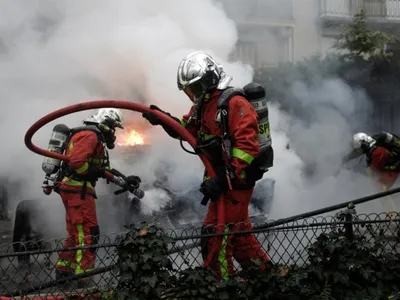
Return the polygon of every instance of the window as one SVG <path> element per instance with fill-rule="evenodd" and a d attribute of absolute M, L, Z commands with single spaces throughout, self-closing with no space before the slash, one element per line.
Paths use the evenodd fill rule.
<path fill-rule="evenodd" d="M 359 13 L 361 9 L 365 9 L 366 16 L 371 17 L 386 17 L 387 13 L 386 4 L 387 0 L 350 0 L 350 9 L 352 13 L 352 15 Z"/>
<path fill-rule="evenodd" d="M 248 42 L 238 41 L 234 52 L 232 56 L 233 59 L 242 61 L 242 62 L 250 64 L 254 67 L 257 63 L 257 51 L 256 44 L 253 42 Z"/>
<path fill-rule="evenodd" d="M 248 21 L 252 19 L 260 20 L 261 19 L 285 21 L 291 21 L 294 19 L 293 4 L 293 0 L 226 0 L 222 1 L 224 9 L 228 15 L 230 17 L 235 20 L 244 20 Z"/>

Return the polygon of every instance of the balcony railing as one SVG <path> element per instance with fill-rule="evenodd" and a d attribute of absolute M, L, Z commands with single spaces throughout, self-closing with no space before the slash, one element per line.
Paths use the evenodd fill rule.
<path fill-rule="evenodd" d="M 385 20 L 390 21 L 400 21 L 400 0 L 321 0 L 321 17 L 346 18 L 350 18 L 359 13 L 361 9 L 364 9 L 367 17 L 370 18 Z"/>
<path fill-rule="evenodd" d="M 223 0 L 219 0 L 222 4 L 227 15 L 231 18 L 236 21 L 243 21 L 241 20 L 251 21 L 259 23 L 264 22 L 284 21 L 289 22 L 294 20 L 294 15 L 293 0 Z"/>

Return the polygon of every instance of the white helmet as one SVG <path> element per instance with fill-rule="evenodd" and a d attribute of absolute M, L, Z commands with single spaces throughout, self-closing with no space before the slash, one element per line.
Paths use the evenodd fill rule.
<path fill-rule="evenodd" d="M 92 116 L 85 120 L 84 119 L 84 123 L 89 124 L 101 124 L 113 129 L 117 127 L 123 129 L 124 127 L 124 122 L 122 114 L 120 110 L 115 108 L 100 108 L 96 114 Z"/>
<path fill-rule="evenodd" d="M 376 144 L 376 140 L 374 139 L 370 136 L 364 133 L 360 132 L 353 135 L 353 140 L 352 145 L 353 143 L 353 148 L 361 153 L 365 153 L 367 151 L 373 146 Z"/>
<path fill-rule="evenodd" d="M 211 56 L 202 52 L 192 52 L 187 57 L 182 60 L 178 68 L 177 77 L 177 85 L 180 90 L 184 90 L 191 100 L 197 105 L 214 89 L 226 89 L 233 78 L 231 76 L 227 76 L 222 66 L 217 63 Z"/>

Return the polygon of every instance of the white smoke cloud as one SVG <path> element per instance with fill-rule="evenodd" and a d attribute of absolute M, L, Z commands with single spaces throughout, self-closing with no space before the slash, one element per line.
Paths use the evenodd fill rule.
<path fill-rule="evenodd" d="M 28 151 L 23 144 L 23 136 L 30 125 L 45 114 L 67 105 L 95 99 L 119 99 L 157 105 L 179 117 L 190 109 L 190 101 L 176 88 L 176 70 L 181 59 L 193 50 L 206 50 L 224 65 L 227 72 L 234 77 L 233 85 L 243 86 L 252 79 L 253 69 L 239 62 L 228 62 L 228 56 L 233 50 L 238 38 L 234 22 L 228 18 L 222 9 L 210 0 L 190 0 L 106 1 L 39 1 L 0 1 L 1 14 L 0 25 L 0 95 L 4 107 L 0 112 L 2 151 L 0 159 L 0 170 L 12 179 L 24 183 L 14 196 L 14 203 L 24 198 L 44 198 L 40 186 L 44 173 L 40 170 L 42 157 Z M 320 152 L 342 150 L 342 134 L 349 134 L 345 119 L 330 112 L 320 112 L 309 128 L 287 125 L 294 121 L 281 113 L 278 108 L 271 107 L 272 137 L 276 155 L 275 166 L 265 177 L 277 180 L 273 215 L 279 217 L 306 210 L 311 207 L 320 207 L 332 200 L 337 194 L 334 188 L 339 185 L 335 182 L 327 187 L 323 185 L 323 193 L 302 180 L 301 168 L 308 156 L 299 157 L 292 149 L 287 151 L 288 136 L 301 152 L 317 157 Z M 157 127 L 146 132 L 152 141 L 152 149 L 132 166 L 125 164 L 111 152 L 111 157 L 116 161 L 115 165 L 125 172 L 138 174 L 146 180 L 154 180 L 153 167 L 159 159 L 167 160 L 174 166 L 170 179 L 172 187 L 178 190 L 199 186 L 202 174 L 202 166 L 198 158 L 185 153 L 181 150 L 178 142 L 170 139 Z M 292 86 L 289 91 L 299 100 L 316 99 L 340 106 L 343 111 L 354 106 L 354 94 L 341 83 L 333 81 L 325 83 L 316 90 L 307 90 L 299 83 Z M 40 131 L 34 141 L 42 147 L 46 147 L 53 122 Z M 58 121 L 65 122 L 71 127 L 77 125 L 91 112 L 83 112 Z M 56 194 L 46 199 L 56 210 L 62 205 Z M 124 119 L 136 122 L 142 122 L 140 114 L 127 112 Z M 319 138 L 328 132 L 333 139 L 323 139 L 323 146 L 319 142 Z M 99 194 L 109 190 L 100 186 Z M 150 207 L 159 207 L 153 203 Z"/>
<path fill-rule="evenodd" d="M 176 70 L 181 59 L 193 50 L 205 50 L 214 55 L 234 77 L 234 84 L 243 85 L 252 79 L 252 69 L 240 63 L 227 63 L 227 57 L 235 46 L 237 35 L 234 23 L 226 17 L 224 11 L 209 0 L 195 1 L 172 0 L 167 2 L 158 0 L 142 1 L 121 1 L 117 4 L 109 1 L 81 1 L 77 2 L 57 1 L 17 1 L 0 1 L 2 16 L 0 26 L 0 93 L 3 105 L 1 113 L 2 133 L 2 155 L 0 159 L 0 168 L 11 179 L 23 183 L 22 188 L 12 194 L 14 204 L 24 198 L 35 198 L 44 199 L 57 208 L 62 205 L 57 195 L 44 196 L 40 187 L 44 173 L 40 170 L 42 157 L 31 152 L 24 147 L 23 138 L 26 131 L 36 120 L 56 109 L 72 104 L 95 99 L 119 99 L 157 105 L 179 117 L 190 109 L 190 101 L 176 88 Z M 159 128 L 154 128 L 147 133 L 153 137 L 154 150 L 145 161 L 150 162 L 162 158 L 177 164 L 172 181 L 178 187 L 186 185 L 190 180 L 192 185 L 201 177 L 201 164 L 196 157 L 183 154 L 177 142 L 169 140 Z M 52 126 L 62 121 L 71 127 L 80 125 L 82 120 L 93 112 L 82 112 L 51 123 L 40 130 L 33 140 L 37 145 L 46 148 Z M 120 169 L 152 178 L 148 165 L 139 163 L 132 168 L 122 165 Z M 129 121 L 141 120 L 140 114 L 128 112 L 124 116 Z M 104 190 L 100 185 L 99 195 Z"/>
<path fill-rule="evenodd" d="M 301 81 L 295 81 L 286 88 L 286 95 L 295 106 L 301 108 L 297 114 L 286 114 L 272 106 L 270 115 L 272 127 L 274 148 L 276 154 L 275 165 L 267 175 L 276 179 L 275 198 L 271 212 L 271 216 L 276 219 L 305 212 L 340 203 L 381 191 L 379 186 L 367 173 L 361 174 L 345 170 L 341 167 L 342 159 L 350 150 L 350 141 L 355 129 L 370 125 L 364 122 L 366 113 L 370 112 L 370 100 L 362 90 L 352 88 L 340 79 L 333 77 L 319 80 L 314 84 L 307 84 Z M 359 212 L 382 212 L 388 209 L 386 201 L 369 203 L 358 206 Z M 366 167 L 365 161 L 358 160 L 350 163 L 354 165 L 362 164 Z M 290 144 L 290 149 L 285 148 Z"/>

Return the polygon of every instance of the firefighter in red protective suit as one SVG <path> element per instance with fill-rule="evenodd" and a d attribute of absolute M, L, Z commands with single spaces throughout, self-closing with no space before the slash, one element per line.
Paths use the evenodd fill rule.
<path fill-rule="evenodd" d="M 393 186 L 397 179 L 400 171 L 400 138 L 393 134 L 385 132 L 382 132 L 373 136 L 372 137 L 364 133 L 356 133 L 353 137 L 353 151 L 344 158 L 344 162 L 348 161 L 364 154 L 367 158 L 367 163 L 374 175 L 378 177 L 378 179 L 384 190 L 388 189 Z"/>
<path fill-rule="evenodd" d="M 190 112 L 180 120 L 163 111 L 154 105 L 149 106 L 166 114 L 173 118 L 198 138 L 198 147 L 205 151 L 217 173 L 215 177 L 211 178 L 205 173 L 204 180 L 199 190 L 211 201 L 203 224 L 202 233 L 213 233 L 217 224 L 217 211 L 216 200 L 223 194 L 226 210 L 226 221 L 225 232 L 231 231 L 244 231 L 252 229 L 248 209 L 255 184 L 246 174 L 247 169 L 259 152 L 258 133 L 258 116 L 252 105 L 244 98 L 240 96 L 233 96 L 229 103 L 229 137 L 233 141 L 230 165 L 234 175 L 231 190 L 226 173 L 226 163 L 223 158 L 221 139 L 222 131 L 218 116 L 217 103 L 220 95 L 228 86 L 232 78 L 226 75 L 221 65 L 217 64 L 211 56 L 200 52 L 194 52 L 184 59 L 179 66 L 177 77 L 179 89 L 184 91 L 193 103 Z M 229 278 L 234 270 L 232 256 L 238 261 L 245 270 L 255 266 L 252 260 L 259 260 L 261 270 L 265 270 L 271 260 L 254 235 L 228 235 L 223 237 L 213 237 L 202 240 L 202 254 L 205 266 L 214 270 L 219 278 Z M 161 122 L 154 114 L 144 113 L 143 116 L 153 125 L 162 125 L 164 129 L 171 137 L 178 138 L 176 132 Z"/>
<path fill-rule="evenodd" d="M 66 227 L 68 236 L 64 243 L 65 247 L 87 246 L 97 244 L 100 233 L 97 218 L 95 200 L 96 196 L 95 187 L 96 181 L 100 178 L 105 178 L 105 169 L 117 176 L 123 176 L 120 172 L 110 167 L 107 149 L 113 149 L 115 145 L 115 131 L 117 127 L 123 129 L 123 120 L 121 112 L 117 109 L 111 108 L 102 108 L 94 115 L 83 122 L 85 126 L 73 129 L 67 146 L 66 153 L 69 157 L 69 162 L 63 165 L 61 174 L 60 183 L 55 190 L 61 197 L 66 210 Z M 59 259 L 56 265 L 56 275 L 57 279 L 89 271 L 95 267 L 96 253 L 95 247 L 70 251 L 59 252 Z M 136 176 L 129 176 L 125 179 L 127 184 L 138 188 L 141 180 Z"/>

